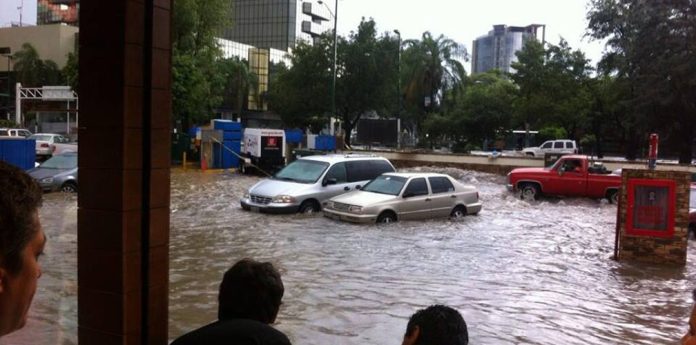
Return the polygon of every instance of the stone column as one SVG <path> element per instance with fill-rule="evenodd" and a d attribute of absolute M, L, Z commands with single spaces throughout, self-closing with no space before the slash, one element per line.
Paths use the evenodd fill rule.
<path fill-rule="evenodd" d="M 170 29 L 172 0 L 83 0 L 81 4 L 80 59 L 79 183 L 78 216 L 78 336 L 80 345 L 99 344 L 167 344 L 168 292 L 169 187 L 169 136 L 171 105 L 171 38 Z"/>

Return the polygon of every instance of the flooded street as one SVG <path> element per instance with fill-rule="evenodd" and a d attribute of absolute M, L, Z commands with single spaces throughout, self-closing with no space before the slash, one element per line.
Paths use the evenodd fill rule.
<path fill-rule="evenodd" d="M 448 173 L 464 182 L 478 186 L 484 207 L 481 213 L 456 222 L 442 219 L 423 222 L 402 222 L 386 226 L 342 224 L 320 216 L 276 216 L 244 212 L 239 206 L 239 196 L 259 178 L 228 174 L 173 171 L 170 264 L 170 339 L 214 320 L 217 314 L 217 289 L 225 269 L 243 257 L 272 262 L 280 269 L 286 291 L 276 327 L 286 333 L 294 344 L 400 344 L 410 314 L 430 304 L 447 304 L 459 310 L 468 324 L 471 344 L 674 344 L 686 332 L 691 292 L 696 285 L 696 242 L 689 243 L 689 262 L 685 268 L 643 267 L 612 261 L 616 206 L 590 199 L 545 200 L 531 203 L 519 200 L 504 189 L 504 177 L 454 169 L 422 169 Z M 44 271 L 26 330 L 0 340 L 0 344 L 77 344 L 76 197 L 55 192 L 47 195 L 41 215 L 49 240 L 43 264 Z"/>

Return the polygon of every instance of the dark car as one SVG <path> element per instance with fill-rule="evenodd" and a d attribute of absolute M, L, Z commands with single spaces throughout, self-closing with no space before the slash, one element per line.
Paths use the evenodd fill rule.
<path fill-rule="evenodd" d="M 76 152 L 68 152 L 58 155 L 56 155 L 42 163 L 41 165 L 28 171 L 29 175 L 36 179 L 44 191 L 61 191 L 71 193 L 77 192 L 78 184 L 78 173 L 77 160 L 78 156 Z"/>

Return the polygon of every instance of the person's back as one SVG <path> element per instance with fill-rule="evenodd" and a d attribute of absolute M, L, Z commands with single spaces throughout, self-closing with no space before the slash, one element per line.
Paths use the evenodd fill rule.
<path fill-rule="evenodd" d="M 290 341 L 283 333 L 270 326 L 275 320 L 278 313 L 284 291 L 282 281 L 278 272 L 271 263 L 262 263 L 249 259 L 242 259 L 227 271 L 220 286 L 218 316 L 218 321 L 212 323 L 188 333 L 175 340 L 171 345 L 191 345 L 195 344 L 218 345 L 289 345 Z"/>
<path fill-rule="evenodd" d="M 402 345 L 468 345 L 468 332 L 466 323 L 460 313 L 456 310 L 450 307 L 442 305 L 434 305 L 424 309 L 419 310 L 411 316 L 407 326 Z"/>

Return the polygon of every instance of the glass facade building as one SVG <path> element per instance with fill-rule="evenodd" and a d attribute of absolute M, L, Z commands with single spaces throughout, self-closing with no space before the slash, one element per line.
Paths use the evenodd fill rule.
<path fill-rule="evenodd" d="M 324 14 L 322 8 L 334 5 L 333 1 L 326 1 L 321 4 L 294 0 L 233 0 L 232 26 L 224 30 L 222 38 L 260 48 L 273 48 L 279 50 L 290 51 L 298 40 L 310 41 L 313 36 L 333 27 L 331 15 Z M 303 22 L 313 23 L 304 25 L 305 28 L 314 26 L 313 30 L 303 30 Z M 302 20 L 308 17 L 312 20 Z M 312 14 L 317 11 L 317 15 Z"/>
<path fill-rule="evenodd" d="M 65 24 L 75 26 L 79 26 L 79 12 L 80 0 L 37 0 L 37 25 L 58 24 Z"/>
<path fill-rule="evenodd" d="M 472 68 L 472 73 L 482 73 L 494 69 L 509 73 L 512 72 L 511 64 L 517 61 L 516 52 L 522 49 L 525 43 L 531 39 L 537 39 L 537 32 L 540 27 L 546 29 L 544 25 L 533 24 L 525 27 L 520 27 L 501 25 L 494 25 L 493 30 L 488 33 L 488 35 L 480 37 L 473 42 L 473 50 L 472 55 L 473 59 Z"/>

